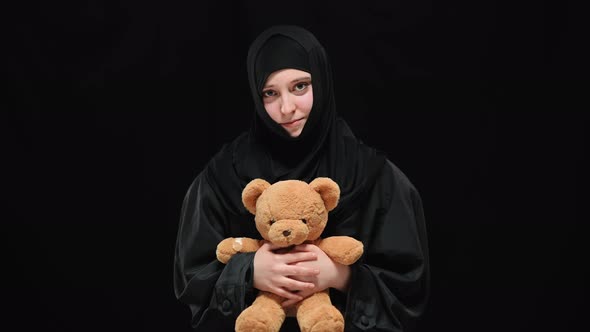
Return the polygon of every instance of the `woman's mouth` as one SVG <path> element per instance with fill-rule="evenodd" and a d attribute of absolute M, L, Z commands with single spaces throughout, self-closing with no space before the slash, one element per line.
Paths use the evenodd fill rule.
<path fill-rule="evenodd" d="M 297 125 L 304 119 L 298 119 L 290 122 L 284 123 L 280 124 L 285 127 L 292 127 Z"/>

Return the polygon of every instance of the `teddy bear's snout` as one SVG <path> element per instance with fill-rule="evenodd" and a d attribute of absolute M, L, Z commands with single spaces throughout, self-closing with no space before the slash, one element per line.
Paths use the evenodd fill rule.
<path fill-rule="evenodd" d="M 301 220 L 281 219 L 283 220 L 278 220 L 270 227 L 268 235 L 270 241 L 274 243 L 282 246 L 286 246 L 295 244 L 299 244 L 303 242 L 307 239 L 309 233 L 309 229 L 307 225 L 302 223 Z"/>

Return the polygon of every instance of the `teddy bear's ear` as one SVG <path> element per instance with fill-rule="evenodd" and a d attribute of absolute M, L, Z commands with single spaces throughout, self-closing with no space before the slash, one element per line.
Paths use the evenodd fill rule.
<path fill-rule="evenodd" d="M 320 177 L 315 179 L 309 184 L 311 188 L 319 193 L 323 200 L 326 208 L 329 211 L 333 210 L 337 206 L 340 195 L 340 189 L 337 183 L 329 178 L 325 177 Z"/>
<path fill-rule="evenodd" d="M 251 182 L 247 184 L 242 193 L 242 201 L 247 210 L 252 214 L 256 214 L 256 203 L 263 191 L 270 187 L 270 183 L 262 179 L 255 179 L 251 181 Z"/>

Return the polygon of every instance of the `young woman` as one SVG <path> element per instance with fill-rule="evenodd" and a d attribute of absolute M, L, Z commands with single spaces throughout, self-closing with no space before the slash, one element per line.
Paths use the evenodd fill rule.
<path fill-rule="evenodd" d="M 286 298 L 282 306 L 289 307 L 314 292 L 329 288 L 333 304 L 344 314 L 346 331 L 408 331 L 424 310 L 428 295 L 429 275 L 427 239 L 420 195 L 404 174 L 380 152 L 363 144 L 356 138 L 343 120 L 337 117 L 330 65 L 324 49 L 310 32 L 296 26 L 276 26 L 265 31 L 251 44 L 247 61 L 249 83 L 256 110 L 251 128 L 221 149 L 196 178 L 187 192 L 182 209 L 175 255 L 174 286 L 177 297 L 190 306 L 193 316 L 192 324 L 198 331 L 233 331 L 236 317 L 253 300 L 257 290 L 269 291 Z M 343 266 L 333 262 L 315 245 L 302 245 L 287 253 L 275 253 L 271 244 L 266 244 L 255 253 L 238 253 L 225 266 L 216 260 L 216 245 L 226 237 L 244 237 L 259 238 L 252 216 L 241 203 L 241 193 L 246 184 L 254 178 L 261 178 L 271 183 L 288 179 L 297 179 L 309 182 L 317 177 L 330 177 L 340 186 L 341 196 L 338 206 L 330 214 L 327 226 L 322 236 L 347 235 L 364 242 L 364 255 L 353 266 Z M 281 331 L 298 330 L 294 318 L 287 318 Z"/>

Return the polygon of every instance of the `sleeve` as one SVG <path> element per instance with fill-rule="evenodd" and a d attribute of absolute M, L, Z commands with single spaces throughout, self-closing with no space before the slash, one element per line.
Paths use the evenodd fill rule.
<path fill-rule="evenodd" d="M 383 167 L 387 170 L 374 189 L 362 218 L 360 236 L 365 246 L 363 257 L 351 267 L 351 280 L 346 302 L 346 331 L 411 331 L 425 308 L 429 293 L 429 263 L 427 239 L 424 216 L 420 195 L 403 173 L 393 163 L 388 162 L 389 167 Z"/>
<path fill-rule="evenodd" d="M 189 305 L 192 313 L 192 327 L 207 331 L 233 331 L 235 318 L 244 309 L 247 296 L 253 293 L 251 273 L 254 253 L 243 253 L 237 254 L 231 258 L 226 266 L 217 260 L 215 252 L 217 244 L 226 237 L 225 226 L 228 216 L 201 172 L 190 187 L 184 199 L 181 214 L 175 250 L 174 265 L 174 289 L 176 297 L 181 301 Z"/>

